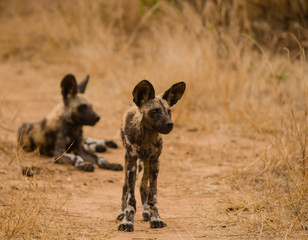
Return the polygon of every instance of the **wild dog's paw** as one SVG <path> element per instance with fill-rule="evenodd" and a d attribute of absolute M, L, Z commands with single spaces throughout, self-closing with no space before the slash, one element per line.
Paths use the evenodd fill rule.
<path fill-rule="evenodd" d="M 96 152 L 103 152 L 107 151 L 107 148 L 104 140 L 99 140 L 90 138 L 86 138 L 85 140 L 84 138 L 84 147 L 87 151 Z"/>
<path fill-rule="evenodd" d="M 83 164 L 85 165 L 81 165 L 77 167 L 78 169 L 84 171 L 89 172 L 93 172 L 95 168 L 93 164 Z"/>
<path fill-rule="evenodd" d="M 150 221 L 150 216 L 149 212 L 143 212 L 142 214 L 144 222 L 145 221 Z"/>
<path fill-rule="evenodd" d="M 124 219 L 124 212 L 122 212 L 117 216 L 117 220 L 121 220 L 120 221 Z"/>
<path fill-rule="evenodd" d="M 118 148 L 118 145 L 113 141 L 105 141 L 106 146 L 112 148 Z"/>
<path fill-rule="evenodd" d="M 149 205 L 146 203 L 144 203 L 142 207 L 142 212 L 143 220 L 146 221 L 150 221 L 151 216 L 149 210 Z"/>
<path fill-rule="evenodd" d="M 150 228 L 160 228 L 167 227 L 167 225 L 161 220 L 153 220 L 151 221 L 150 222 Z"/>
<path fill-rule="evenodd" d="M 129 222 L 125 223 L 123 223 L 118 226 L 118 230 L 121 231 L 125 231 L 130 232 L 134 231 L 134 228 L 133 223 Z"/>
<path fill-rule="evenodd" d="M 101 145 L 97 145 L 95 148 L 95 152 L 99 152 L 100 153 L 108 151 L 107 150 L 107 148 L 105 146 Z"/>
<path fill-rule="evenodd" d="M 75 167 L 80 170 L 89 172 L 93 172 L 94 170 L 94 165 L 90 163 L 91 164 L 87 164 L 83 162 L 85 161 L 79 156 L 77 155 L 65 154 L 67 155 L 71 155 L 73 158 L 73 162 Z"/>

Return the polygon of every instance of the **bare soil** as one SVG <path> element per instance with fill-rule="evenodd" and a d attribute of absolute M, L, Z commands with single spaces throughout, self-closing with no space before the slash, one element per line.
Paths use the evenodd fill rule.
<path fill-rule="evenodd" d="M 33 239 L 42 239 L 40 231 L 53 232 L 56 240 L 60 236 L 70 239 L 254 239 L 256 231 L 249 228 L 240 231 L 236 221 L 230 219 L 228 212 L 234 206 L 230 206 L 228 199 L 232 190 L 228 185 L 229 177 L 255 160 L 264 148 L 264 143 L 242 134 L 225 130 L 204 131 L 197 128 L 190 128 L 188 124 L 184 126 L 176 126 L 172 133 L 163 137 L 164 141 L 158 184 L 158 198 L 160 214 L 168 227 L 161 229 L 150 229 L 149 223 L 142 220 L 138 181 L 136 190 L 137 198 L 137 211 L 135 221 L 135 231 L 131 233 L 117 231 L 118 222 L 116 218 L 119 211 L 124 172 L 115 172 L 96 168 L 93 173 L 80 172 L 72 166 L 52 164 L 50 158 L 39 156 L 37 152 L 25 153 L 16 147 L 17 128 L 21 123 L 41 120 L 61 98 L 59 84 L 67 69 L 49 67 L 48 71 L 41 68 L 28 68 L 24 66 L 6 64 L 0 66 L 1 77 L 0 84 L 0 97 L 2 106 L 1 140 L 5 145 L 1 148 L 0 185 L 0 192 L 3 198 L 0 210 L 5 208 L 6 196 L 22 190 L 27 186 L 31 186 L 33 190 L 30 194 L 39 194 L 39 198 L 44 199 L 46 209 L 54 209 L 55 217 L 48 223 L 40 222 L 47 230 L 41 229 Z M 123 109 L 123 104 L 117 108 L 117 100 L 112 97 L 113 92 L 106 83 L 90 80 L 87 95 L 93 102 L 94 108 L 103 118 L 95 127 L 85 127 L 85 137 L 90 137 L 115 140 L 120 147 L 101 154 L 109 161 L 124 164 L 124 149 L 121 144 L 119 131 Z M 32 177 L 21 175 L 24 166 L 34 166 L 41 171 L 34 171 Z M 79 80 L 84 74 L 73 67 Z"/>

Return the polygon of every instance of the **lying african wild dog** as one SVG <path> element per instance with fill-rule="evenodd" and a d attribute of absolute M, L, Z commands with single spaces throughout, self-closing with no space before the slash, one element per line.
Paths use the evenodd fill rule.
<path fill-rule="evenodd" d="M 137 84 L 133 91 L 133 101 L 136 104 L 129 109 L 124 117 L 121 130 L 123 144 L 126 149 L 125 160 L 125 182 L 123 187 L 121 212 L 116 219 L 124 221 L 119 225 L 118 230 L 123 231 L 133 231 L 134 216 L 136 211 L 136 203 L 134 190 L 135 188 L 137 165 L 138 158 L 143 163 L 144 171 L 140 187 L 140 191 L 143 208 L 142 213 L 144 221 L 150 221 L 150 228 L 161 228 L 167 226 L 159 217 L 157 202 L 157 178 L 159 170 L 159 158 L 162 148 L 162 139 L 159 133 L 168 134 L 173 128 L 173 123 L 171 120 L 171 112 L 170 107 L 177 103 L 184 93 L 186 86 L 184 82 L 180 82 L 175 84 L 163 94 L 156 96 L 152 84 L 146 80 L 144 80 Z"/>
<path fill-rule="evenodd" d="M 103 168 L 117 171 L 123 169 L 122 165 L 107 162 L 104 158 L 93 153 L 94 151 L 101 152 L 106 150 L 106 146 L 116 148 L 117 146 L 114 142 L 101 140 L 89 139 L 84 139 L 82 129 L 84 125 L 94 126 L 99 120 L 100 116 L 92 110 L 92 106 L 85 97 L 84 93 L 89 79 L 88 75 L 84 81 L 77 85 L 74 75 L 68 74 L 63 79 L 61 83 L 63 102 L 57 105 L 49 115 L 40 122 L 32 123 L 23 123 L 18 130 L 18 144 L 26 151 L 33 151 L 38 148 L 41 154 L 55 157 L 55 161 L 59 163 L 67 162 L 72 164 L 78 169 L 86 171 L 94 171 L 94 163 Z M 88 165 L 84 161 L 90 162 Z M 74 152 L 74 155 L 68 152 Z"/>

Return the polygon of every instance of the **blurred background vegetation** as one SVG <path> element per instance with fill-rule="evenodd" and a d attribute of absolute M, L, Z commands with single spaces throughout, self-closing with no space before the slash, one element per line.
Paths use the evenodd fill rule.
<path fill-rule="evenodd" d="M 145 77 L 164 90 L 175 81 L 186 81 L 192 94 L 185 96 L 182 112 L 176 118 L 200 126 L 200 116 L 204 119 L 215 118 L 217 112 L 217 120 L 203 121 L 203 127 L 208 128 L 210 124 L 225 121 L 226 123 L 243 122 L 243 117 L 258 130 L 264 128 L 271 116 L 266 121 L 262 116 L 274 114 L 272 123 L 276 121 L 277 109 L 287 103 L 292 104 L 303 99 L 302 85 L 305 69 L 303 65 L 308 44 L 307 22 L 308 18 L 308 3 L 304 0 L 150 0 L 120 0 L 116 1 L 100 0 L 87 1 L 83 0 L 30 0 L 26 2 L 21 0 L 0 0 L 0 59 L 4 62 L 25 62 L 44 69 L 45 64 L 77 66 L 80 71 L 96 75 L 111 88 L 115 97 L 130 96 L 131 86 Z"/>
<path fill-rule="evenodd" d="M 286 49 L 297 52 L 299 42 L 304 48 L 308 47 L 308 35 L 307 31 L 308 19 L 308 3 L 304 0 L 160 0 L 137 0 L 129 1 L 125 0 L 113 1 L 101 0 L 85 1 L 79 0 L 75 1 L 71 0 L 62 1 L 32 0 L 25 2 L 21 0 L 0 0 L 0 25 L 1 34 L 0 43 L 1 47 L 0 54 L 2 60 L 9 60 L 15 58 L 30 60 L 38 58 L 48 60 L 54 59 L 55 55 L 60 59 L 74 48 L 80 46 L 84 47 L 93 44 L 100 44 L 118 51 L 129 48 L 142 48 L 141 41 L 145 38 L 149 45 L 154 40 L 153 35 L 154 29 L 162 34 L 166 31 L 172 32 L 181 27 L 183 32 L 206 42 L 209 35 L 215 35 L 215 40 L 219 42 L 224 50 L 229 48 L 227 37 L 239 45 L 244 34 L 275 53 L 281 53 Z M 106 35 L 112 36 L 112 43 L 107 46 L 108 39 Z"/>

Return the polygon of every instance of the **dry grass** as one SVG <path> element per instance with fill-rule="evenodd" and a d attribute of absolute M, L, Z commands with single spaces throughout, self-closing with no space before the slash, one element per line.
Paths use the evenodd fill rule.
<path fill-rule="evenodd" d="M 0 33 L 0 56 L 5 63 L 26 62 L 33 66 L 43 67 L 60 64 L 73 64 L 79 67 L 80 73 L 89 72 L 97 75 L 118 100 L 119 111 L 126 108 L 132 86 L 138 81 L 145 78 L 151 80 L 160 91 L 176 81 L 187 81 L 187 93 L 175 111 L 175 118 L 178 124 L 189 129 L 206 130 L 215 129 L 236 132 L 266 143 L 268 147 L 245 167 L 236 167 L 233 176 L 226 177 L 227 195 L 226 218 L 222 222 L 238 223 L 236 231 L 250 233 L 256 238 L 287 239 L 304 239 L 308 230 L 308 216 L 307 89 L 307 62 L 305 58 L 305 49 L 307 42 L 306 19 L 308 8 L 306 1 L 260 1 L 256 0 L 246 1 L 237 0 L 223 1 L 165 1 L 161 0 L 119 1 L 44 1 L 9 1 L 1 0 L 0 5 Z M 34 181 L 25 180 L 22 185 L 12 189 L 6 189 L 6 196 L 1 201 L 2 208 L 0 225 L 2 237 L 29 239 L 32 231 L 44 238 L 51 234 L 58 234 L 59 239 L 67 236 L 56 227 L 47 227 L 57 219 L 57 214 L 66 214 L 60 204 L 53 209 L 47 206 L 41 191 Z M 0 138 L 2 156 L 10 158 L 15 153 L 5 153 L 4 138 Z M 0 118 L 5 124 L 7 116 L 1 112 Z M 73 240 L 75 233 L 69 230 Z"/>

